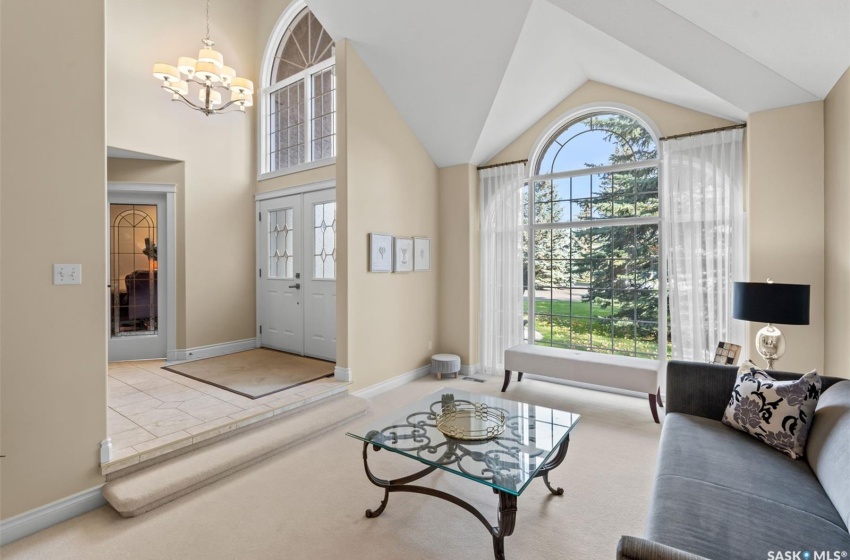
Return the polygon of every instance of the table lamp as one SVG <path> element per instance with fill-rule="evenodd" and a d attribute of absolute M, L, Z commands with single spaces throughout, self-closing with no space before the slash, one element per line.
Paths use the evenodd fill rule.
<path fill-rule="evenodd" d="M 755 342 L 757 351 L 766 361 L 770 370 L 774 369 L 775 362 L 784 354 L 786 345 L 784 336 L 774 324 L 797 325 L 809 325 L 810 285 L 775 283 L 769 278 L 766 283 L 743 282 L 734 282 L 733 295 L 733 318 L 753 322 L 767 323 L 768 324 L 757 332 Z"/>

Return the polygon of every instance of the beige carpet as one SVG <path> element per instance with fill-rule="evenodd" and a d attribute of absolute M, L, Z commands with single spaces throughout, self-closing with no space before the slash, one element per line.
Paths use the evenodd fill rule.
<path fill-rule="evenodd" d="M 269 349 L 261 348 L 227 355 L 188 362 L 162 368 L 167 370 L 232 392 L 250 398 L 255 399 L 322 378 L 333 374 L 335 365 L 331 362 L 305 357 Z"/>
<path fill-rule="evenodd" d="M 378 518 L 366 519 L 363 511 L 379 505 L 383 492 L 368 482 L 362 467 L 361 444 L 343 434 L 351 426 L 366 426 L 375 419 L 444 386 L 497 395 L 502 381 L 499 376 L 483 384 L 428 376 L 372 399 L 372 410 L 364 418 L 273 457 L 136 518 L 124 519 L 108 505 L 0 549 L 3 560 L 46 559 L 216 559 L 317 559 L 492 560 L 492 540 L 477 520 L 456 506 L 424 495 L 391 494 L 386 511 Z M 578 389 L 527 379 L 511 384 L 507 396 L 578 412 L 584 417 L 573 433 L 567 459 L 549 478 L 566 491 L 563 497 L 550 496 L 540 480 L 534 481 L 519 499 L 516 532 L 504 542 L 509 560 L 568 559 L 614 559 L 617 541 L 622 534 L 641 535 L 648 505 L 660 427 L 652 422 L 646 400 Z M 494 518 L 496 496 L 487 488 L 440 470 L 421 481 L 462 496 Z M 372 465 L 379 476 L 401 477 L 411 471 L 411 460 L 381 451 Z"/>

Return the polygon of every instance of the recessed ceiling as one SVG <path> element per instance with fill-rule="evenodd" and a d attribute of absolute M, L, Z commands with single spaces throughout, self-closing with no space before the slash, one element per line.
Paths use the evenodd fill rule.
<path fill-rule="evenodd" d="M 850 3 L 845 0 L 711 0 L 463 0 L 396 1 L 390 0 L 307 0 L 333 38 L 350 41 L 438 166 L 485 162 L 589 79 L 732 120 L 743 120 L 752 112 L 823 99 L 850 64 Z"/>

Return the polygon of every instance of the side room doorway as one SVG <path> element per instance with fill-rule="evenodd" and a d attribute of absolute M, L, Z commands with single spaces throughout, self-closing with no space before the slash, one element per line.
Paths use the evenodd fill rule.
<path fill-rule="evenodd" d="M 258 329 L 261 346 L 331 361 L 336 360 L 336 212 L 335 189 L 326 189 L 265 199 L 258 202 L 258 268 L 257 311 Z"/>
<path fill-rule="evenodd" d="M 107 288 L 109 302 L 108 309 L 109 336 L 108 345 L 109 362 L 148 359 L 166 359 L 168 350 L 174 345 L 168 343 L 175 334 L 172 304 L 173 249 L 173 204 L 174 190 L 171 186 L 157 185 L 159 192 L 148 192 L 142 186 L 110 184 L 108 188 L 108 213 L 107 217 L 109 274 Z"/>

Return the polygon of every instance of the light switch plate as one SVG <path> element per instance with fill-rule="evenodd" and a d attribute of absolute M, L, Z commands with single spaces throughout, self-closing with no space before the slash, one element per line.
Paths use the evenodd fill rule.
<path fill-rule="evenodd" d="M 53 275 L 53 281 L 54 285 L 78 285 L 82 283 L 81 274 L 81 264 L 54 264 Z"/>

